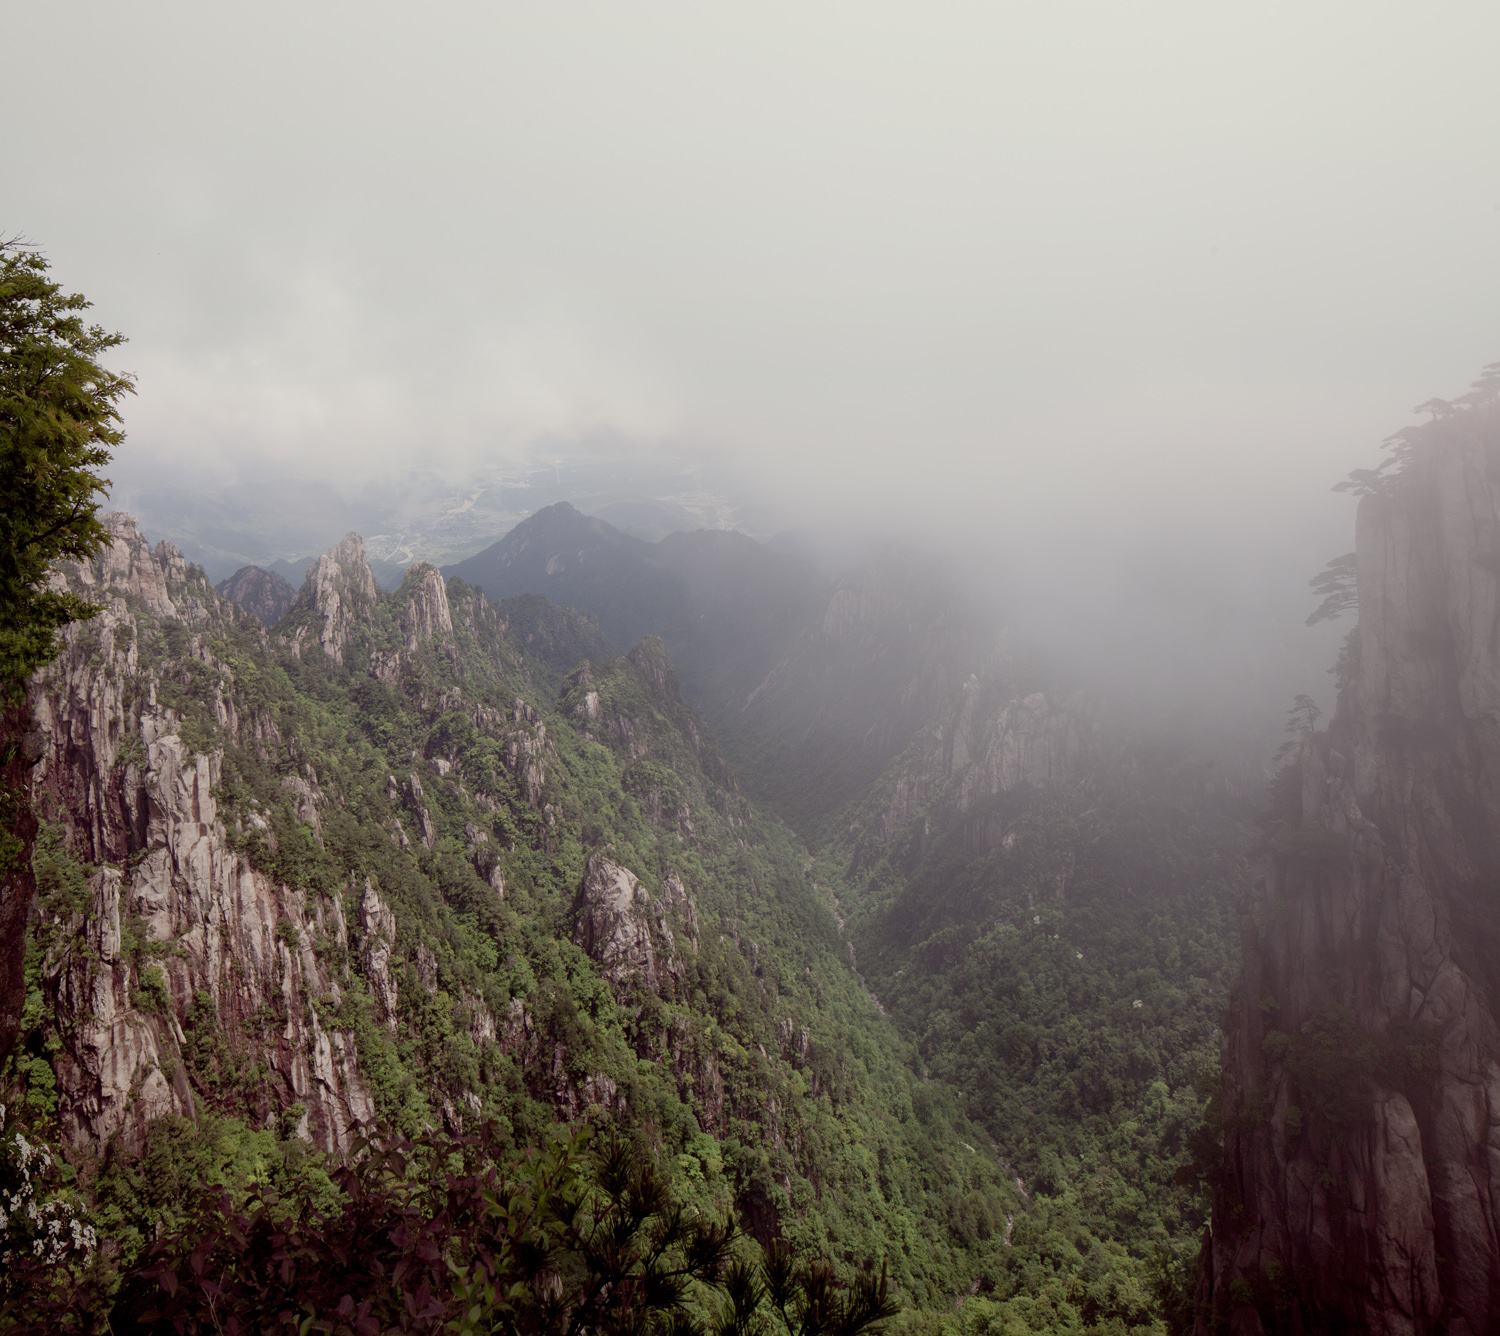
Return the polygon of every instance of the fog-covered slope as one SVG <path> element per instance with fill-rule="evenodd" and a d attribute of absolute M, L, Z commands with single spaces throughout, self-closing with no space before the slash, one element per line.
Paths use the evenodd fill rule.
<path fill-rule="evenodd" d="M 1031 1219 L 1050 1218 L 1069 1243 L 1053 1256 L 1059 1328 L 1088 1322 L 1066 1285 L 1114 1247 L 1124 1251 L 1114 1273 L 1169 1295 L 1183 1284 L 1207 1216 L 1207 1201 L 1173 1181 L 1208 1096 L 1205 1081 L 1215 1071 L 1219 1020 L 1238 951 L 1233 925 L 1249 887 L 1253 800 L 1226 779 L 1223 758 L 1188 739 L 1139 730 L 1117 705 L 1065 685 L 1048 671 L 1016 658 L 966 682 L 957 700 L 841 818 L 829 850 L 848 882 L 841 906 L 862 974 L 935 1075 L 952 1084 L 1032 1195 Z M 1027 1267 L 1050 1246 L 1019 1235 L 991 1301 L 1010 1300 L 994 1320 L 1003 1324 Z"/>
<path fill-rule="evenodd" d="M 534 514 L 491 548 L 447 570 L 496 596 L 525 591 L 595 613 L 607 635 L 625 645 L 648 633 L 662 636 L 679 668 L 685 692 L 707 719 L 749 791 L 806 834 L 863 790 L 948 701 L 987 643 L 990 628 L 937 561 L 911 551 L 889 547 L 833 580 L 809 561 L 725 529 L 678 533 L 649 545 L 561 502 Z"/>
<path fill-rule="evenodd" d="M 680 1192 L 709 1208 L 736 1205 L 748 1227 L 849 1266 L 886 1256 L 907 1301 L 940 1309 L 994 1268 L 1004 1247 L 999 1223 L 1025 1204 L 947 1088 L 930 1080 L 854 975 L 829 888 L 785 829 L 757 813 L 681 695 L 665 647 L 651 639 L 616 660 L 591 619 L 533 598 L 495 600 L 419 566 L 394 595 L 378 589 L 354 534 L 318 561 L 292 609 L 272 631 L 215 593 L 168 543 L 151 550 L 128 517 L 115 515 L 104 554 L 65 575 L 105 610 L 68 631 L 62 656 L 33 682 L 32 700 L 46 740 L 33 783 L 44 825 L 36 856 L 40 909 L 29 936 L 24 1036 L 4 1075 L 30 1133 L 62 1142 L 121 1267 L 208 1182 L 320 1173 L 309 1153 L 344 1148 L 360 1120 L 463 1130 L 491 1118 L 516 1145 L 537 1144 L 560 1119 L 618 1126 L 677 1170 Z M 979 1233 L 954 1226 L 956 1204 L 997 1224 Z"/>
<path fill-rule="evenodd" d="M 1215 1185 L 1212 1241 L 1205 1248 L 1200 1331 L 1228 1322 L 1237 1331 L 1488 1332 L 1500 1324 L 1500 930 L 1496 899 L 1500 868 L 1500 412 L 1491 396 L 1406 434 L 1401 468 L 1362 476 L 1356 538 L 1358 624 L 1340 661 L 1338 708 L 1326 731 L 1308 732 L 1275 785 L 1264 896 L 1245 928 L 1245 961 L 1227 1026 L 1221 1106 L 1214 1113 L 1224 1152 L 1203 1166 Z"/>

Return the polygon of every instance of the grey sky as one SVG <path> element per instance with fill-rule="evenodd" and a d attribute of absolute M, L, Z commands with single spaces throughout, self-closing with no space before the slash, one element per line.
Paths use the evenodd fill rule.
<path fill-rule="evenodd" d="M 142 378 L 128 421 L 133 458 L 211 469 L 224 458 L 345 476 L 418 460 L 457 471 L 543 440 L 607 437 L 731 451 L 794 502 L 952 512 L 970 522 L 1071 524 L 1127 512 L 1152 525 L 1271 525 L 1330 507 L 1325 489 L 1429 394 L 1456 394 L 1500 349 L 1497 5 L 1404 3 L 688 4 L 52 3 L 8 9 L 0 150 L 0 226 L 44 244 L 61 279 L 95 298 L 99 319 L 132 337 L 119 360 Z"/>

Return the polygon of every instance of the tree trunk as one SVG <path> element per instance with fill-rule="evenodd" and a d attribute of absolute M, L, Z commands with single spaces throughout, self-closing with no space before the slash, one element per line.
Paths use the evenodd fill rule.
<path fill-rule="evenodd" d="M 26 993 L 23 965 L 27 925 L 35 894 L 32 855 L 38 824 L 29 799 L 28 787 L 31 769 L 42 753 L 30 707 L 25 704 L 6 708 L 0 714 L 0 1061 L 7 1057 L 18 1037 Z"/>

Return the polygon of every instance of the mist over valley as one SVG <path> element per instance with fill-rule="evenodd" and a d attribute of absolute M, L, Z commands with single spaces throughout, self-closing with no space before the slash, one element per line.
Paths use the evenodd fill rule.
<path fill-rule="evenodd" d="M 1500 365 L 1496 357 L 1494 9 L 1329 8 L 787 6 L 281 6 L 231 13 L 160 0 L 138 7 L 35 8 L 6 22 L 0 250 L 0 1330 L 22 1333 L 534 1333 L 539 1336 L 1477 1335 L 1500 1326 Z"/>

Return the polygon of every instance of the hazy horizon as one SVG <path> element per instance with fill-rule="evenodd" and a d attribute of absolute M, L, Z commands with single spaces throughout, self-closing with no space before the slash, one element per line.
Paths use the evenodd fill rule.
<path fill-rule="evenodd" d="M 1430 395 L 1456 395 L 1500 349 L 1494 235 L 1500 223 L 1500 181 L 1484 169 L 1500 95 L 1489 64 L 1500 12 L 1481 4 L 1206 7 L 1176 1 L 1142 6 L 764 5 L 745 11 L 688 6 L 284 5 L 229 12 L 179 3 L 50 5 L 12 15 L 6 31 L 15 52 L 68 52 L 68 97 L 51 59 L 14 60 L 0 99 L 7 118 L 0 229 L 42 246 L 62 283 L 91 297 L 98 322 L 131 338 L 113 361 L 138 375 L 116 494 L 233 512 L 268 478 L 330 512 L 410 517 L 387 545 L 397 555 L 480 480 L 586 454 L 617 475 L 693 470 L 699 499 L 678 509 L 716 524 L 897 535 L 984 562 L 1039 608 L 1071 600 L 1059 622 L 1152 624 L 1151 604 L 1219 602 L 1208 622 L 1275 602 L 1268 624 L 1295 627 L 1312 571 L 1352 545 L 1352 506 L 1327 490 Z"/>

